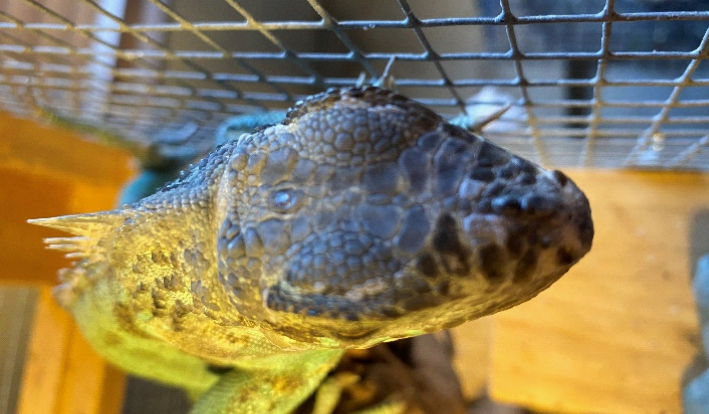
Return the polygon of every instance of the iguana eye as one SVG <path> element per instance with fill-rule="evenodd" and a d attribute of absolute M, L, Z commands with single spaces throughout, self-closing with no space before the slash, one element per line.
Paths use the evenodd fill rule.
<path fill-rule="evenodd" d="M 303 197 L 302 192 L 292 189 L 280 189 L 271 193 L 271 208 L 275 211 L 281 213 L 289 213 L 294 211 L 300 207 Z"/>

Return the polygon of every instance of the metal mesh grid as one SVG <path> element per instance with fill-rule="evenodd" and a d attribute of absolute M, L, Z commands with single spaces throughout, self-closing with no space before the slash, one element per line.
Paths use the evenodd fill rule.
<path fill-rule="evenodd" d="M 185 125 L 191 125 L 185 145 L 209 145 L 217 125 L 231 115 L 287 107 L 304 96 L 328 87 L 353 85 L 361 72 L 377 78 L 391 57 L 398 90 L 445 115 L 455 116 L 482 103 L 504 104 L 511 99 L 515 102 L 503 125 L 486 132 L 487 138 L 547 166 L 632 167 L 709 170 L 709 75 L 709 66 L 704 62 L 709 52 L 709 1 L 614 0 L 483 0 L 457 1 L 393 0 L 350 2 L 327 0 L 270 1 L 248 0 L 10 0 L 0 5 L 0 109 L 31 117 L 29 99 L 66 116 L 98 124 L 141 141 L 185 132 Z M 477 94 L 482 86 L 495 86 L 493 94 Z"/>

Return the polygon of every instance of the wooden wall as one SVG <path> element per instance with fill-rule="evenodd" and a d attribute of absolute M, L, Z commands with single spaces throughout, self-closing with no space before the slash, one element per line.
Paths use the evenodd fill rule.
<path fill-rule="evenodd" d="M 533 300 L 512 310 L 455 329 L 459 367 L 468 397 L 487 390 L 494 399 L 552 412 L 637 413 L 680 413 L 680 385 L 686 371 L 699 350 L 697 319 L 690 289 L 690 277 L 694 261 L 702 252 L 709 252 L 709 178 L 708 174 L 570 170 L 569 174 L 590 198 L 597 232 L 592 252 L 556 284 Z M 0 114 L 0 283 L 44 286 L 38 306 L 18 413 L 107 413 L 107 405 L 115 408 L 120 400 L 122 375 L 99 361 L 88 349 L 68 317 L 54 305 L 45 286 L 54 285 L 56 270 L 67 263 L 56 253 L 43 250 L 40 238 L 60 235 L 53 231 L 26 225 L 25 219 L 100 210 L 111 208 L 120 187 L 131 174 L 127 155 L 82 141 L 70 134 Z"/>

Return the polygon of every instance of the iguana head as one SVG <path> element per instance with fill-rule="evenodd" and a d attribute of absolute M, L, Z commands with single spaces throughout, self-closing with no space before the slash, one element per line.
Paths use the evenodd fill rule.
<path fill-rule="evenodd" d="M 589 204 L 583 193 L 562 172 L 546 170 L 464 130 L 446 123 L 430 110 L 395 93 L 370 87 L 329 91 L 299 104 L 282 123 L 242 137 L 230 145 L 234 146 L 222 184 L 224 209 L 218 236 L 219 278 L 239 313 L 262 324 L 264 330 L 299 341 L 314 342 L 323 337 L 335 338 L 338 346 L 361 346 L 445 328 L 511 307 L 535 296 L 569 270 L 591 248 L 593 229 Z"/>

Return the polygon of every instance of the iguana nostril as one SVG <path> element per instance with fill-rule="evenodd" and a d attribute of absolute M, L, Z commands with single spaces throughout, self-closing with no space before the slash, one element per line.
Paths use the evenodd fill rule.
<path fill-rule="evenodd" d="M 490 200 L 489 204 L 492 211 L 496 214 L 511 216 L 527 215 L 532 216 L 544 216 L 560 210 L 562 202 L 554 197 L 535 195 L 518 196 L 516 195 L 501 195 Z"/>

